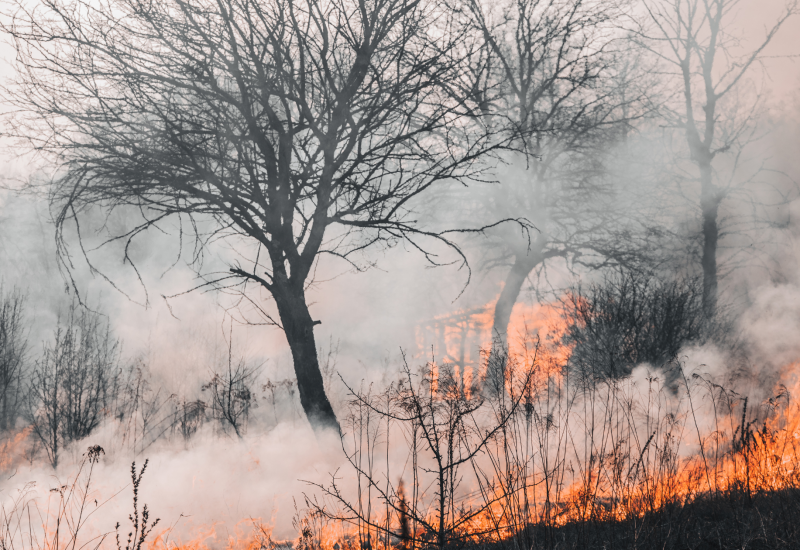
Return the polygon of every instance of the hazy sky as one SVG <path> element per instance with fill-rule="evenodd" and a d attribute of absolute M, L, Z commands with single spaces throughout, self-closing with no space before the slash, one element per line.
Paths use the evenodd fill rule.
<path fill-rule="evenodd" d="M 399 248 L 387 252 L 378 268 L 362 274 L 347 273 L 345 266 L 338 266 L 331 274 L 340 276 L 312 291 L 313 311 L 324 323 L 317 329 L 320 343 L 333 339 L 341 340 L 342 350 L 354 361 L 359 354 L 364 362 L 374 362 L 383 354 L 392 354 L 401 346 L 413 346 L 413 323 L 453 309 L 481 305 L 497 295 L 499 278 L 481 279 L 480 275 L 465 295 L 453 304 L 465 275 L 452 269 L 427 270 L 418 255 Z M 217 295 L 196 293 L 173 300 L 171 313 L 159 295 L 179 292 L 196 284 L 191 270 L 180 266 L 162 276 L 174 252 L 174 243 L 163 239 L 142 240 L 148 246 L 164 249 L 142 250 L 141 255 L 146 261 L 151 308 L 147 310 L 121 296 L 102 280 L 82 280 L 91 302 L 103 302 L 102 309 L 110 316 L 130 351 L 152 348 L 161 349 L 160 339 L 167 343 L 159 357 L 168 357 L 175 350 L 176 358 L 162 359 L 166 366 L 185 356 L 170 343 L 191 337 L 204 342 L 222 335 L 222 313 Z M 0 214 L 0 255 L 6 259 L 3 279 L 28 287 L 37 304 L 37 319 L 49 326 L 57 309 L 65 304 L 64 284 L 56 268 L 47 207 L 30 199 L 5 199 Z M 797 110 L 800 75 L 800 17 L 793 17 L 765 52 L 765 65 L 768 70 L 768 101 L 774 115 L 789 107 Z M 742 1 L 736 21 L 750 40 L 744 47 L 756 44 L 764 34 L 764 29 L 779 13 L 782 1 Z M 242 348 L 271 355 L 279 348 L 286 364 L 284 339 L 277 330 L 260 327 L 236 332 Z M 131 290 L 140 302 L 143 298 L 130 270 L 121 265 L 121 258 L 109 257 L 104 261 L 122 287 Z M 24 175 L 29 166 L 8 159 L 9 150 L 5 149 L 3 173 Z M 12 49 L 5 43 L 0 50 L 4 61 L 0 70 L 8 75 Z"/>
<path fill-rule="evenodd" d="M 414 327 L 419 322 L 454 310 L 484 305 L 497 297 L 503 272 L 484 277 L 476 264 L 472 285 L 459 297 L 466 274 L 451 267 L 429 270 L 418 253 L 400 247 L 373 254 L 379 266 L 365 273 L 354 273 L 341 264 L 327 264 L 319 279 L 330 279 L 308 293 L 312 315 L 323 323 L 315 329 L 318 344 L 326 349 L 331 341 L 340 343 L 338 367 L 352 384 L 362 379 L 379 380 L 399 367 L 399 348 L 408 349 L 413 361 L 424 362 L 429 342 L 417 342 Z M 224 359 L 227 330 L 223 306 L 231 302 L 215 293 L 196 292 L 170 300 L 171 310 L 160 295 L 178 293 L 198 284 L 191 269 L 181 264 L 165 272 L 174 259 L 175 239 L 151 234 L 135 252 L 144 270 L 150 301 L 149 309 L 127 299 L 100 278 L 88 278 L 85 268 L 79 268 L 79 283 L 89 303 L 108 315 L 128 357 L 142 354 L 170 390 L 198 394 L 200 385 L 210 377 L 210 369 Z M 195 452 L 182 448 L 158 451 L 159 468 L 152 474 L 156 485 L 183 484 L 184 489 L 158 493 L 164 519 L 179 517 L 188 502 L 212 498 L 220 500 L 196 518 L 198 522 L 244 517 L 259 506 L 269 511 L 264 495 L 277 495 L 284 518 L 284 535 L 290 531 L 291 497 L 305 486 L 296 483 L 297 478 L 321 475 L 336 466 L 302 427 L 288 425 L 255 442 L 237 442 L 223 448 L 207 437 L 196 443 Z M 50 335 L 59 311 L 63 311 L 70 299 L 56 265 L 53 232 L 46 203 L 36 198 L 0 194 L 0 277 L 8 285 L 16 285 L 28 290 L 34 323 L 30 339 L 35 354 Z M 779 340 L 790 340 L 800 326 L 798 280 L 791 280 L 778 291 L 769 288 L 753 291 L 753 307 L 744 318 L 752 331 L 746 334 L 777 361 L 796 356 L 796 348 Z M 800 15 L 789 21 L 766 51 L 768 105 L 774 119 L 798 118 L 800 101 Z M 264 374 L 276 379 L 292 377 L 292 368 L 282 332 L 270 327 L 236 327 L 234 334 L 236 352 L 266 362 Z M 750 38 L 745 47 L 756 44 L 783 4 L 778 1 L 742 0 L 738 23 Z M 130 291 L 138 302 L 144 295 L 129 267 L 123 265 L 119 253 L 97 259 L 120 287 Z M 8 143 L 0 140 L 0 174 L 25 177 L 30 169 L 28 161 L 13 160 Z M 799 144 L 790 141 L 773 147 L 779 158 L 794 159 Z M 9 76 L 12 47 L 0 45 L 0 74 Z M 119 480 L 119 468 L 100 473 L 104 481 Z M 714 354 L 703 349 L 695 354 L 711 365 Z M 307 441 L 301 445 L 291 443 L 299 435 Z M 783 129 L 787 140 L 798 135 Z M 218 467 L 227 459 L 229 468 Z"/>

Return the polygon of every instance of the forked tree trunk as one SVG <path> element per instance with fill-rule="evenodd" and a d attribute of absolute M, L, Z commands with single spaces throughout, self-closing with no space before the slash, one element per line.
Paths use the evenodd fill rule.
<path fill-rule="evenodd" d="M 288 283 L 281 288 L 276 287 L 273 292 L 282 325 L 291 350 L 301 404 L 306 415 L 313 429 L 319 432 L 332 428 L 338 433 L 340 429 L 338 421 L 325 392 L 313 331 L 315 323 L 312 319 L 306 302 L 303 287 Z"/>

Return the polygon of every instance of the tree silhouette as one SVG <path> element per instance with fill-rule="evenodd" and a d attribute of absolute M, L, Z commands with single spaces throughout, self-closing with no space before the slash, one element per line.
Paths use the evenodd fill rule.
<path fill-rule="evenodd" d="M 715 166 L 714 159 L 732 153 L 736 164 L 743 148 L 751 138 L 758 97 L 741 100 L 734 97 L 742 86 L 748 72 L 758 63 L 763 52 L 788 18 L 797 13 L 797 0 L 786 2 L 783 11 L 772 25 L 765 29 L 764 37 L 751 48 L 743 51 L 741 38 L 732 33 L 732 21 L 741 0 L 670 0 L 661 2 L 644 2 L 652 25 L 641 33 L 641 42 L 662 60 L 677 86 L 674 92 L 674 101 L 664 104 L 666 118 L 676 128 L 683 131 L 690 158 L 699 175 L 699 193 L 695 202 L 700 209 L 702 250 L 700 260 L 703 276 L 703 303 L 706 316 L 713 317 L 717 309 L 718 285 L 718 249 L 721 236 L 720 208 L 724 200 L 732 195 L 737 183 L 735 178 L 722 178 Z"/>
<path fill-rule="evenodd" d="M 62 267 L 71 274 L 66 228 L 78 229 L 91 211 L 135 210 L 142 222 L 107 239 L 125 242 L 124 260 L 132 263 L 128 248 L 135 237 L 169 217 L 181 218 L 181 237 L 194 237 L 197 251 L 218 239 L 229 239 L 245 259 L 231 265 L 228 273 L 208 281 L 218 287 L 243 289 L 249 281 L 270 293 L 278 315 L 261 308 L 266 320 L 283 329 L 291 349 L 302 407 L 314 428 L 339 427 L 324 389 L 313 331 L 315 324 L 305 294 L 320 254 L 329 254 L 353 262 L 355 255 L 376 244 L 409 243 L 434 263 L 442 263 L 430 250 L 431 240 L 450 247 L 465 261 L 446 231 L 426 231 L 414 216 L 414 199 L 445 179 L 466 182 L 483 168 L 475 161 L 500 145 L 500 135 L 482 122 L 472 100 L 452 94 L 444 83 L 456 81 L 473 52 L 457 14 L 430 0 L 167 0 L 159 2 L 136 0 L 46 0 L 32 9 L 22 2 L 5 29 L 16 43 L 18 80 L 8 92 L 18 111 L 13 132 L 59 164 L 51 188 Z M 197 228 L 213 220 L 211 236 Z"/>
<path fill-rule="evenodd" d="M 512 160 L 506 184 L 479 203 L 481 210 L 495 216 L 525 216 L 537 229 L 531 237 L 505 227 L 493 232 L 487 267 L 507 269 L 502 290 L 495 305 L 492 334 L 505 343 L 512 310 L 528 277 L 554 259 L 582 262 L 592 267 L 623 262 L 639 252 L 618 235 L 620 214 L 611 207 L 616 200 L 604 174 L 603 160 L 611 144 L 623 140 L 632 123 L 648 111 L 647 81 L 636 66 L 637 58 L 619 28 L 626 4 L 620 2 L 575 2 L 567 0 L 521 0 L 486 3 L 473 0 L 468 3 L 477 34 L 482 36 L 486 60 L 478 88 L 485 110 L 513 128 L 515 149 L 522 154 Z"/>

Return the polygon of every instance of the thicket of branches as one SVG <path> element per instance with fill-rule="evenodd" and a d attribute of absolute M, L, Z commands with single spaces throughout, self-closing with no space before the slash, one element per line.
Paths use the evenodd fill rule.
<path fill-rule="evenodd" d="M 669 279 L 637 271 L 622 270 L 608 275 L 600 282 L 571 289 L 562 300 L 563 314 L 570 325 L 562 341 L 571 348 L 569 364 L 579 375 L 591 379 L 622 378 L 629 375 L 635 366 L 646 363 L 659 368 L 677 359 L 682 348 L 692 344 L 717 343 L 725 347 L 735 346 L 730 324 L 725 324 L 721 314 L 710 320 L 704 313 L 702 283 L 700 279 L 673 278 Z"/>
<path fill-rule="evenodd" d="M 251 410 L 258 406 L 258 399 L 271 401 L 275 423 L 279 421 L 278 411 L 294 397 L 294 385 L 286 381 L 259 383 L 260 368 L 249 364 L 243 357 L 234 361 L 231 347 L 227 363 L 211 366 L 208 382 L 200 385 L 193 394 L 170 392 L 157 382 L 142 359 L 129 360 L 123 354 L 121 341 L 113 335 L 108 319 L 73 302 L 60 317 L 51 337 L 44 342 L 40 356 L 35 356 L 28 348 L 29 319 L 25 295 L 18 290 L 0 291 L 0 410 L 3 416 L 0 437 L 10 442 L 29 432 L 26 455 L 33 461 L 41 450 L 53 468 L 57 468 L 64 452 L 78 448 L 79 444 L 104 425 L 110 425 L 116 440 L 139 454 L 159 439 L 172 436 L 187 441 L 203 426 L 212 421 L 223 433 L 231 432 L 240 438 L 246 430 Z"/>
<path fill-rule="evenodd" d="M 117 390 L 119 363 L 119 342 L 112 337 L 108 324 L 98 315 L 73 305 L 63 320 L 59 320 L 52 342 L 45 344 L 41 359 L 36 362 L 30 378 L 28 404 L 28 417 L 34 433 L 41 443 L 53 467 L 57 468 L 60 451 L 72 442 L 83 439 L 99 426 Z"/>
<path fill-rule="evenodd" d="M 214 372 L 212 378 L 208 383 L 203 385 L 202 390 L 210 392 L 210 399 L 209 408 L 212 415 L 224 430 L 231 429 L 239 437 L 243 436 L 251 409 L 257 406 L 256 395 L 254 391 L 256 377 L 258 373 L 257 368 L 247 365 L 243 360 L 233 363 L 229 354 L 227 368 L 220 373 Z"/>
<path fill-rule="evenodd" d="M 479 526 L 475 520 L 497 502 L 493 497 L 466 507 L 458 504 L 460 487 L 465 472 L 479 468 L 479 457 L 493 450 L 492 443 L 520 408 L 533 383 L 531 371 L 518 380 L 509 380 L 509 398 L 490 403 L 482 394 L 478 377 L 462 376 L 448 364 L 440 368 L 430 363 L 415 373 L 405 364 L 402 379 L 380 393 L 352 390 L 346 435 L 342 439 L 343 449 L 361 489 L 357 500 L 351 500 L 337 473 L 332 475 L 330 485 L 316 485 L 334 508 L 317 505 L 317 511 L 332 520 L 351 523 L 356 526 L 363 540 L 384 538 L 387 548 L 398 535 L 390 526 L 392 516 L 399 515 L 407 530 L 402 536 L 401 543 L 412 547 L 430 545 L 440 548 L 488 534 L 492 526 Z M 387 463 L 383 466 L 375 446 L 389 447 L 391 438 L 405 440 L 409 450 L 407 476 L 411 491 L 406 497 L 401 481 L 395 485 Z M 486 483 L 482 490 L 491 493 L 497 489 L 490 473 L 486 472 L 481 481 Z"/>
<path fill-rule="evenodd" d="M 4 432 L 14 428 L 24 402 L 24 378 L 28 359 L 28 320 L 26 316 L 26 297 L 19 289 L 8 291 L 0 286 L 0 431 Z"/>

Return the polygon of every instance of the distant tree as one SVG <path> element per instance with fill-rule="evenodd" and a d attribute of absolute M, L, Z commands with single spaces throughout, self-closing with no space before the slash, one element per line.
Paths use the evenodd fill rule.
<path fill-rule="evenodd" d="M 23 382 L 27 360 L 27 329 L 25 322 L 26 297 L 20 290 L 14 289 L 10 291 L 0 288 L 0 432 L 13 428 L 20 413 L 23 400 Z"/>
<path fill-rule="evenodd" d="M 663 113 L 669 123 L 683 133 L 690 158 L 697 171 L 695 182 L 699 183 L 699 192 L 683 192 L 699 210 L 701 239 L 700 263 L 703 276 L 703 305 L 706 316 L 711 317 L 716 313 L 719 287 L 718 258 L 721 238 L 725 237 L 720 210 L 724 201 L 737 195 L 752 205 L 754 197 L 743 190 L 741 177 L 737 177 L 736 168 L 740 163 L 743 149 L 752 139 L 760 94 L 748 95 L 744 89 L 747 74 L 758 64 L 764 51 L 786 21 L 798 11 L 797 0 L 788 1 L 775 22 L 765 29 L 765 35 L 750 48 L 741 48 L 747 42 L 735 34 L 733 22 L 742 0 L 659 0 L 643 2 L 651 23 L 640 35 L 640 42 L 658 56 L 666 66 L 665 72 L 673 77 L 672 101 L 664 102 Z M 718 159 L 728 155 L 729 169 L 721 169 Z M 743 221 L 740 216 L 732 225 L 741 225 Z"/>
<path fill-rule="evenodd" d="M 619 27 L 626 2 L 577 2 L 569 0 L 530 0 L 487 2 L 472 0 L 468 3 L 478 32 L 484 38 L 485 61 L 481 71 L 476 71 L 472 93 L 480 98 L 485 111 L 493 113 L 497 124 L 509 125 L 513 129 L 515 149 L 521 154 L 512 159 L 503 185 L 482 199 L 475 207 L 494 216 L 525 216 L 536 228 L 530 237 L 507 226 L 493 231 L 486 261 L 489 268 L 509 268 L 494 310 L 493 334 L 505 344 L 511 313 L 527 278 L 555 259 L 597 267 L 634 260 L 639 252 L 621 235 L 620 210 L 614 207 L 615 197 L 602 162 L 613 144 L 624 139 L 633 122 L 647 112 L 647 78 L 635 67 L 637 59 Z"/>
<path fill-rule="evenodd" d="M 108 324 L 103 322 L 101 316 L 73 303 L 68 312 L 65 321 L 60 319 L 52 342 L 46 343 L 40 360 L 36 363 L 30 381 L 28 401 L 28 415 L 35 435 L 41 442 L 53 467 L 57 468 L 60 451 L 70 443 L 87 437 L 103 420 L 115 391 L 119 365 L 119 341 L 113 338 Z"/>
<path fill-rule="evenodd" d="M 44 0 L 34 8 L 20 1 L 12 21 L 3 27 L 16 44 L 18 81 L 8 93 L 19 112 L 14 133 L 57 161 L 60 168 L 51 188 L 59 247 L 67 272 L 70 267 L 65 234 L 70 223 L 78 230 L 93 206 L 109 211 L 129 206 L 143 215 L 140 225 L 109 238 L 126 242 L 125 261 L 132 238 L 175 215 L 201 250 L 212 240 L 229 237 L 243 260 L 209 283 L 242 289 L 250 282 L 271 294 L 278 316 L 260 308 L 267 321 L 282 328 L 290 345 L 302 407 L 314 428 L 339 427 L 324 388 L 313 331 L 315 325 L 306 296 L 318 258 L 325 253 L 354 263 L 357 254 L 374 245 L 407 242 L 432 262 L 441 263 L 422 240 L 428 238 L 459 251 L 446 232 L 427 231 L 414 216 L 414 200 L 440 182 L 455 179 L 465 183 L 481 169 L 475 161 L 498 145 L 498 134 L 481 122 L 482 115 L 471 98 L 455 98 L 444 84 L 457 80 L 472 53 L 457 14 L 434 0 L 221 0 L 109 1 Z M 197 227 L 203 220 L 215 223 L 210 236 Z"/>
<path fill-rule="evenodd" d="M 252 391 L 257 373 L 257 369 L 248 365 L 242 360 L 234 363 L 229 355 L 227 368 L 221 372 L 214 371 L 211 380 L 202 386 L 202 391 L 208 391 L 210 395 L 209 408 L 212 415 L 221 425 L 223 429 L 232 429 L 237 436 L 241 438 L 244 432 L 251 409 L 257 406 L 256 396 Z"/>

